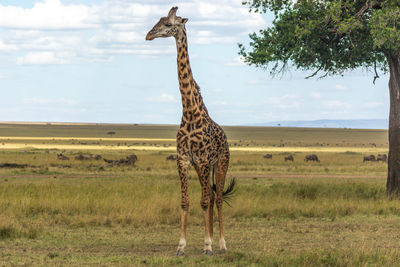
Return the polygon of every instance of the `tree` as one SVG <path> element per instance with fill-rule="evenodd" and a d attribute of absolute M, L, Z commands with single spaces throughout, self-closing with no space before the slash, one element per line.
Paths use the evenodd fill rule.
<path fill-rule="evenodd" d="M 111 136 L 116 134 L 116 132 L 114 131 L 110 131 L 106 133 Z"/>
<path fill-rule="evenodd" d="M 392 197 L 400 197 L 400 0 L 276 0 L 246 0 L 243 4 L 248 5 L 251 12 L 274 12 L 275 18 L 271 27 L 261 30 L 257 33 L 250 34 L 251 41 L 248 48 L 239 43 L 240 54 L 247 64 L 269 69 L 272 74 L 282 73 L 290 65 L 302 70 L 312 70 L 313 72 L 308 78 L 316 76 L 323 77 L 330 75 L 344 75 L 345 71 L 352 70 L 362 67 L 373 71 L 375 75 L 373 82 L 379 77 L 378 71 L 389 72 L 390 109 L 389 120 L 389 151 L 387 185 L 387 196 Z"/>

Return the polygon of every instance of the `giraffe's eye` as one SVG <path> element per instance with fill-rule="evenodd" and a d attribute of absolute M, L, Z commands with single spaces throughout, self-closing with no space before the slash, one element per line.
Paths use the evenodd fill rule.
<path fill-rule="evenodd" d="M 166 25 L 165 23 L 165 26 L 170 27 L 173 25 L 171 23 L 167 23 Z"/>

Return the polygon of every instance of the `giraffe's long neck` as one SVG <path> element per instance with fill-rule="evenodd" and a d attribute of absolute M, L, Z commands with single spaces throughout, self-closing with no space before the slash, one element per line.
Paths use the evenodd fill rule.
<path fill-rule="evenodd" d="M 183 114 L 183 119 L 190 122 L 198 119 L 204 112 L 208 114 L 201 95 L 200 93 L 200 89 L 194 80 L 193 77 L 190 65 L 188 53 L 188 49 L 186 32 L 184 29 L 183 32 L 176 37 L 177 53 L 177 58 L 178 76 L 181 95 L 182 100 Z"/>

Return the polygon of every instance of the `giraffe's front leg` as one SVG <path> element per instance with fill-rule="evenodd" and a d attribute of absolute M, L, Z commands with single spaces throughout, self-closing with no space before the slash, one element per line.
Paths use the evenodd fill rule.
<path fill-rule="evenodd" d="M 186 246 L 186 233 L 187 219 L 189 207 L 188 184 L 188 169 L 189 165 L 188 161 L 180 157 L 178 157 L 178 162 L 177 160 L 179 174 L 181 183 L 181 233 L 179 242 L 178 247 L 176 253 L 177 256 L 183 256 L 184 254 L 184 250 Z"/>
<path fill-rule="evenodd" d="M 203 165 L 195 167 L 198 174 L 201 186 L 202 193 L 201 194 L 201 199 L 200 204 L 202 208 L 204 213 L 205 229 L 205 233 L 204 246 L 203 253 L 207 255 L 213 255 L 212 248 L 212 242 L 213 244 L 212 235 L 212 226 L 210 209 L 214 207 L 211 207 L 211 192 L 212 194 L 211 187 L 209 182 L 210 172 L 210 168 L 209 164 L 204 163 Z"/>

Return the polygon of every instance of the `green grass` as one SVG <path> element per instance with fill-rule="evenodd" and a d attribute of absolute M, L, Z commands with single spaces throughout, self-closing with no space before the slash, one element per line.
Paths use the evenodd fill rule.
<path fill-rule="evenodd" d="M 67 265 L 85 265 L 144 264 L 173 266 L 180 263 L 190 265 L 276 265 L 291 266 L 327 265 L 336 266 L 367 264 L 390 266 L 399 259 L 398 242 L 400 235 L 400 202 L 386 200 L 383 179 L 275 178 L 240 178 L 237 192 L 231 203 L 233 208 L 224 206 L 225 230 L 229 251 L 228 255 L 208 258 L 201 254 L 203 226 L 201 209 L 199 203 L 200 189 L 195 177 L 191 177 L 190 188 L 191 205 L 189 221 L 187 257 L 181 259 L 173 257 L 179 234 L 179 181 L 150 175 L 127 177 L 123 176 L 97 177 L 56 178 L 39 176 L 35 178 L 14 177 L 0 183 L 0 248 L 0 258 L 7 262 L 24 262 L 28 265 L 58 264 Z"/>
<path fill-rule="evenodd" d="M 16 218 L 22 223 L 39 225 L 92 226 L 109 224 L 116 225 L 131 225 L 135 226 L 159 224 L 174 224 L 178 223 L 180 192 L 179 181 L 149 176 L 145 177 L 135 176 L 133 177 L 78 178 L 24 178 L 13 178 L 0 182 L 0 218 Z M 231 202 L 232 208 L 227 207 L 225 211 L 226 218 L 240 219 L 247 218 L 266 218 L 270 217 L 279 218 L 333 218 L 354 215 L 400 215 L 400 203 L 396 201 L 388 201 L 385 196 L 384 181 L 380 179 L 359 180 L 351 179 L 332 180 L 328 179 L 256 179 L 239 179 L 239 187 L 234 198 Z M 202 224 L 202 212 L 199 205 L 200 189 L 197 179 L 192 176 L 190 186 L 192 223 Z"/>
<path fill-rule="evenodd" d="M 200 185 L 192 169 L 189 181 L 190 209 L 188 227 L 188 245 L 185 258 L 176 258 L 174 254 L 179 238 L 180 185 L 175 162 L 164 159 L 174 152 L 132 150 L 80 150 L 78 144 L 77 149 L 64 151 L 71 159 L 67 161 L 58 160 L 56 156 L 62 150 L 52 149 L 48 151 L 38 149 L 0 150 L 0 163 L 27 164 L 31 167 L 20 169 L 0 168 L 0 265 L 53 266 L 174 266 L 178 265 L 191 266 L 396 266 L 400 260 L 399 244 L 400 232 L 400 200 L 387 200 L 385 193 L 385 177 L 388 165 L 381 163 L 362 163 L 363 154 L 350 150 L 341 153 L 325 152 L 318 153 L 321 163 L 304 162 L 305 152 L 293 153 L 295 162 L 284 162 L 285 152 L 273 152 L 273 159 L 264 159 L 261 152 L 232 152 L 228 179 L 235 176 L 238 180 L 238 188 L 231 202 L 232 207 L 224 206 L 224 223 L 228 254 L 205 257 L 201 252 L 204 231 L 200 198 Z M 283 141 L 300 147 L 319 144 L 330 147 L 344 138 L 343 146 L 362 147 L 369 143 L 376 143 L 378 149 L 385 148 L 386 131 L 268 128 L 227 127 L 228 135 L 237 139 L 237 146 L 252 146 L 275 145 Z M 26 125 L 2 125 L 1 135 L 52 136 L 99 137 L 112 130 L 124 137 L 170 138 L 176 126 L 108 125 L 86 125 L 82 126 Z M 108 159 L 118 159 L 132 153 L 138 155 L 136 166 L 107 167 L 102 160 L 77 161 L 74 156 L 80 154 L 99 154 Z M 216 237 L 214 248 L 218 252 L 218 241 Z M 214 235 L 218 236 L 217 222 Z M 28 138 L 25 142 L 37 142 Z M 112 146 L 118 142 L 109 141 Z M 84 142 L 76 139 L 72 142 Z"/>
<path fill-rule="evenodd" d="M 352 220 L 332 222 L 295 220 L 290 222 L 271 220 L 267 221 L 255 220 L 243 222 L 227 222 L 229 253 L 223 256 L 206 257 L 201 254 L 202 232 L 202 227 L 191 225 L 188 230 L 189 242 L 187 250 L 188 257 L 180 258 L 174 257 L 175 243 L 170 241 L 176 239 L 176 235 L 179 231 L 178 227 L 164 225 L 134 228 L 130 227 L 93 227 L 70 229 L 55 227 L 42 229 L 47 234 L 42 234 L 35 239 L 19 239 L 3 241 L 0 262 L 18 265 L 22 263 L 29 266 L 58 265 L 72 265 L 99 266 L 127 265 L 174 266 L 181 264 L 188 266 L 274 266 L 357 266 L 364 265 L 387 266 L 397 266 L 400 254 L 398 250 L 398 222 L 392 218 L 384 218 L 380 220 L 370 220 L 360 224 Z M 382 243 L 378 239 L 383 235 L 388 235 Z"/>

